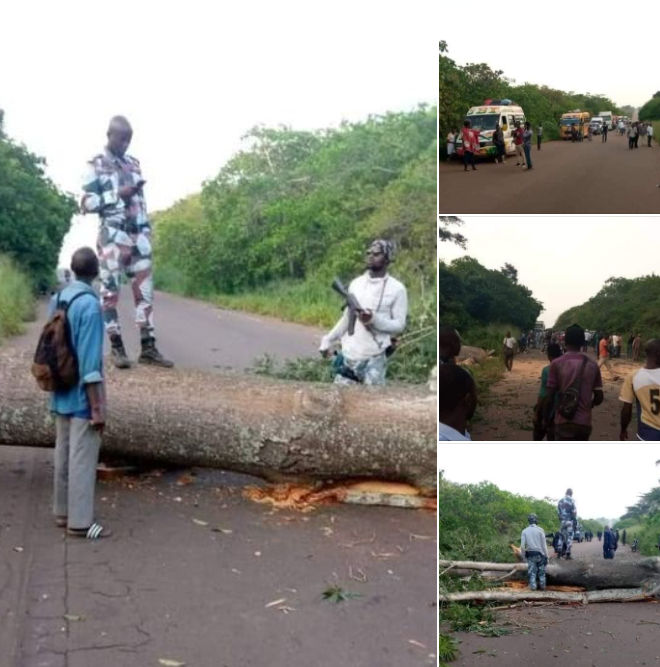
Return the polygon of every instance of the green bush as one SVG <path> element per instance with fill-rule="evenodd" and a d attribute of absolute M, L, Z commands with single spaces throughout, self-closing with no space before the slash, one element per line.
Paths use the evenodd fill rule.
<path fill-rule="evenodd" d="M 5 337 L 18 334 L 23 331 L 23 322 L 34 317 L 34 299 L 29 279 L 16 267 L 15 262 L 5 256 L 0 255 L 0 340 Z"/>

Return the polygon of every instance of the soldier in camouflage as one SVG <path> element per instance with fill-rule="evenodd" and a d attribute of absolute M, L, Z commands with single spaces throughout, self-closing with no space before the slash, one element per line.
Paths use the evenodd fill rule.
<path fill-rule="evenodd" d="M 560 531 L 564 538 L 565 547 L 564 552 L 566 559 L 571 559 L 571 550 L 574 532 L 574 528 L 577 521 L 577 513 L 575 503 L 572 497 L 572 489 L 568 488 L 565 495 L 558 503 L 557 508 L 560 526 Z"/>
<path fill-rule="evenodd" d="M 531 590 L 537 590 L 537 581 L 539 590 L 545 590 L 546 586 L 546 568 L 548 561 L 548 553 L 545 534 L 542 528 L 538 527 L 538 520 L 537 515 L 532 513 L 528 515 L 528 520 L 529 526 L 522 531 L 521 536 L 521 554 L 524 555 L 528 565 L 528 576 L 529 586 Z"/>
<path fill-rule="evenodd" d="M 141 351 L 138 361 L 165 367 L 173 366 L 172 362 L 164 358 L 155 346 L 153 314 L 153 293 L 151 231 L 143 190 L 144 182 L 138 160 L 125 154 L 132 138 L 132 128 L 124 116 L 116 116 L 111 119 L 107 134 L 108 142 L 104 152 L 94 157 L 89 163 L 84 178 L 81 206 L 83 213 L 97 213 L 101 221 L 97 246 L 100 263 L 101 297 L 105 328 L 109 336 L 114 364 L 119 368 L 131 367 L 122 339 L 117 309 L 121 274 L 125 274 L 130 280 L 136 309 L 136 323 L 140 331 Z"/>

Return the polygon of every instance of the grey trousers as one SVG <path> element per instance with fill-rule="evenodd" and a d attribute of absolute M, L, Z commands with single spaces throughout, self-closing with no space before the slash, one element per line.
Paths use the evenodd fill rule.
<path fill-rule="evenodd" d="M 56 516 L 68 516 L 68 528 L 88 528 L 94 521 L 94 503 L 96 472 L 101 441 L 100 433 L 92 427 L 88 419 L 56 415 L 56 443 L 54 459 L 54 496 L 53 511 Z"/>

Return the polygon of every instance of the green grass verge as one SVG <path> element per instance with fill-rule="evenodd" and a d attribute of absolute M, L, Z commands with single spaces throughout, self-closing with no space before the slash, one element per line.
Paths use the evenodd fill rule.
<path fill-rule="evenodd" d="M 24 322 L 34 317 L 34 311 L 35 301 L 30 282 L 24 274 L 20 272 L 12 260 L 5 256 L 0 255 L 0 341 L 4 338 L 22 333 L 24 329 Z"/>

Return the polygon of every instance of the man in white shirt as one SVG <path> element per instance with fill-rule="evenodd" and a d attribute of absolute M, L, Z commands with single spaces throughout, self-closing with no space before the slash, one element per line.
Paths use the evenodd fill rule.
<path fill-rule="evenodd" d="M 531 590 L 537 590 L 537 577 L 538 579 L 538 588 L 545 591 L 546 585 L 546 573 L 545 569 L 548 561 L 548 553 L 545 533 L 537 524 L 538 520 L 537 515 L 532 513 L 528 515 L 529 526 L 522 531 L 521 536 L 521 553 L 527 561 L 528 565 L 528 574 L 529 586 Z"/>
<path fill-rule="evenodd" d="M 505 367 L 506 367 L 508 371 L 512 370 L 513 359 L 517 343 L 516 339 L 511 336 L 511 332 L 508 331 L 503 341 L 503 347 Z"/>
<path fill-rule="evenodd" d="M 341 361 L 334 381 L 339 384 L 362 383 L 366 385 L 385 385 L 388 348 L 392 346 L 392 337 L 401 333 L 405 329 L 407 314 L 407 294 L 405 286 L 389 274 L 387 270 L 393 256 L 393 244 L 389 241 L 378 239 L 371 243 L 366 253 L 367 270 L 350 283 L 347 291 L 354 296 L 360 307 L 353 334 L 349 333 L 349 309 L 345 308 L 341 317 L 330 332 L 322 338 L 319 350 L 323 356 L 328 357 L 331 344 L 341 340 Z"/>

